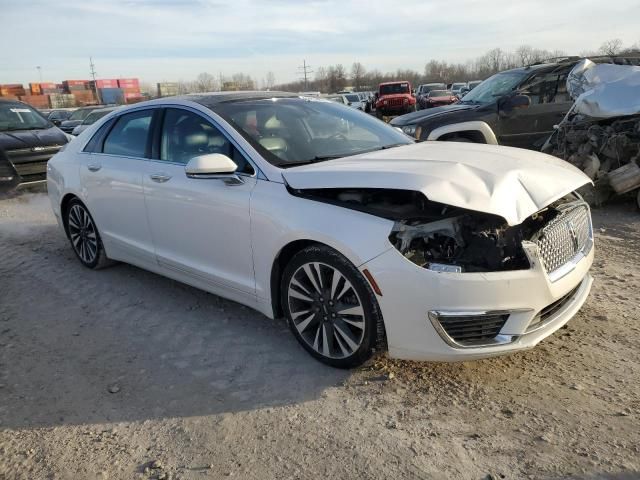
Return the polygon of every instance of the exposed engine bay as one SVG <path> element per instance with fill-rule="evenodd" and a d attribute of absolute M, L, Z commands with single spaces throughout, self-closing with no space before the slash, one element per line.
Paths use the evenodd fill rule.
<path fill-rule="evenodd" d="M 389 240 L 407 259 L 422 267 L 442 272 L 483 272 L 528 269 L 530 264 L 522 245 L 522 241 L 534 241 L 540 234 L 543 227 L 559 214 L 558 206 L 575 201 L 579 198 L 574 194 L 567 195 L 528 218 L 521 225 L 509 226 L 503 218 L 498 216 L 454 207 L 430 201 L 420 192 L 404 190 L 376 189 L 314 189 L 310 190 L 290 190 L 293 195 L 360 211 L 395 221 Z"/>

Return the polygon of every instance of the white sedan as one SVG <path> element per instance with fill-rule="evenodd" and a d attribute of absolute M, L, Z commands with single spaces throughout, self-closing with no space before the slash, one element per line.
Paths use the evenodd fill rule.
<path fill-rule="evenodd" d="M 585 302 L 592 282 L 589 272 L 594 253 L 590 210 L 574 191 L 590 179 L 566 162 L 532 151 L 484 145 L 440 142 L 418 143 L 367 114 L 324 100 L 270 92 L 246 92 L 197 95 L 159 99 L 113 111 L 84 132 L 48 163 L 48 190 L 53 210 L 80 262 L 90 268 L 102 267 L 114 260 L 130 263 L 255 308 L 269 317 L 285 316 L 296 339 L 314 357 L 336 367 L 353 367 L 367 360 L 376 349 L 387 348 L 391 356 L 408 359 L 456 361 L 486 357 L 530 348 L 566 323 Z"/>

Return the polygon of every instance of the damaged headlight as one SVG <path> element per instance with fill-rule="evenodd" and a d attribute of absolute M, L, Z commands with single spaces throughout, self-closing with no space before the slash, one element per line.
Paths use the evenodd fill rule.
<path fill-rule="evenodd" d="M 525 233 L 522 226 L 510 227 L 503 220 L 496 216 L 470 213 L 463 214 L 428 222 L 418 220 L 396 222 L 390 236 L 391 243 L 408 259 L 417 265 L 438 272 L 459 273 L 510 270 L 530 268 L 530 264 L 522 245 Z"/>

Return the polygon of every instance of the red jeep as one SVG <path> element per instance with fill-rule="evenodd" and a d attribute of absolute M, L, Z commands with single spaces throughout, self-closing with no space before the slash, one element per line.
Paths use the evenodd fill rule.
<path fill-rule="evenodd" d="M 375 103 L 376 115 L 379 119 L 385 116 L 400 115 L 411 112 L 416 111 L 416 98 L 413 96 L 410 82 L 406 81 L 398 81 L 394 82 L 386 82 L 379 85 Z"/>

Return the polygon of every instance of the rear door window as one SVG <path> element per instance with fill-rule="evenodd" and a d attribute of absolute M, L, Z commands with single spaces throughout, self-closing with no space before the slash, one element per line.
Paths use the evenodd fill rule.
<path fill-rule="evenodd" d="M 145 157 L 147 153 L 148 140 L 153 110 L 142 110 L 123 115 L 118 118 L 114 126 L 105 139 L 102 152 L 106 154 L 134 157 Z"/>

